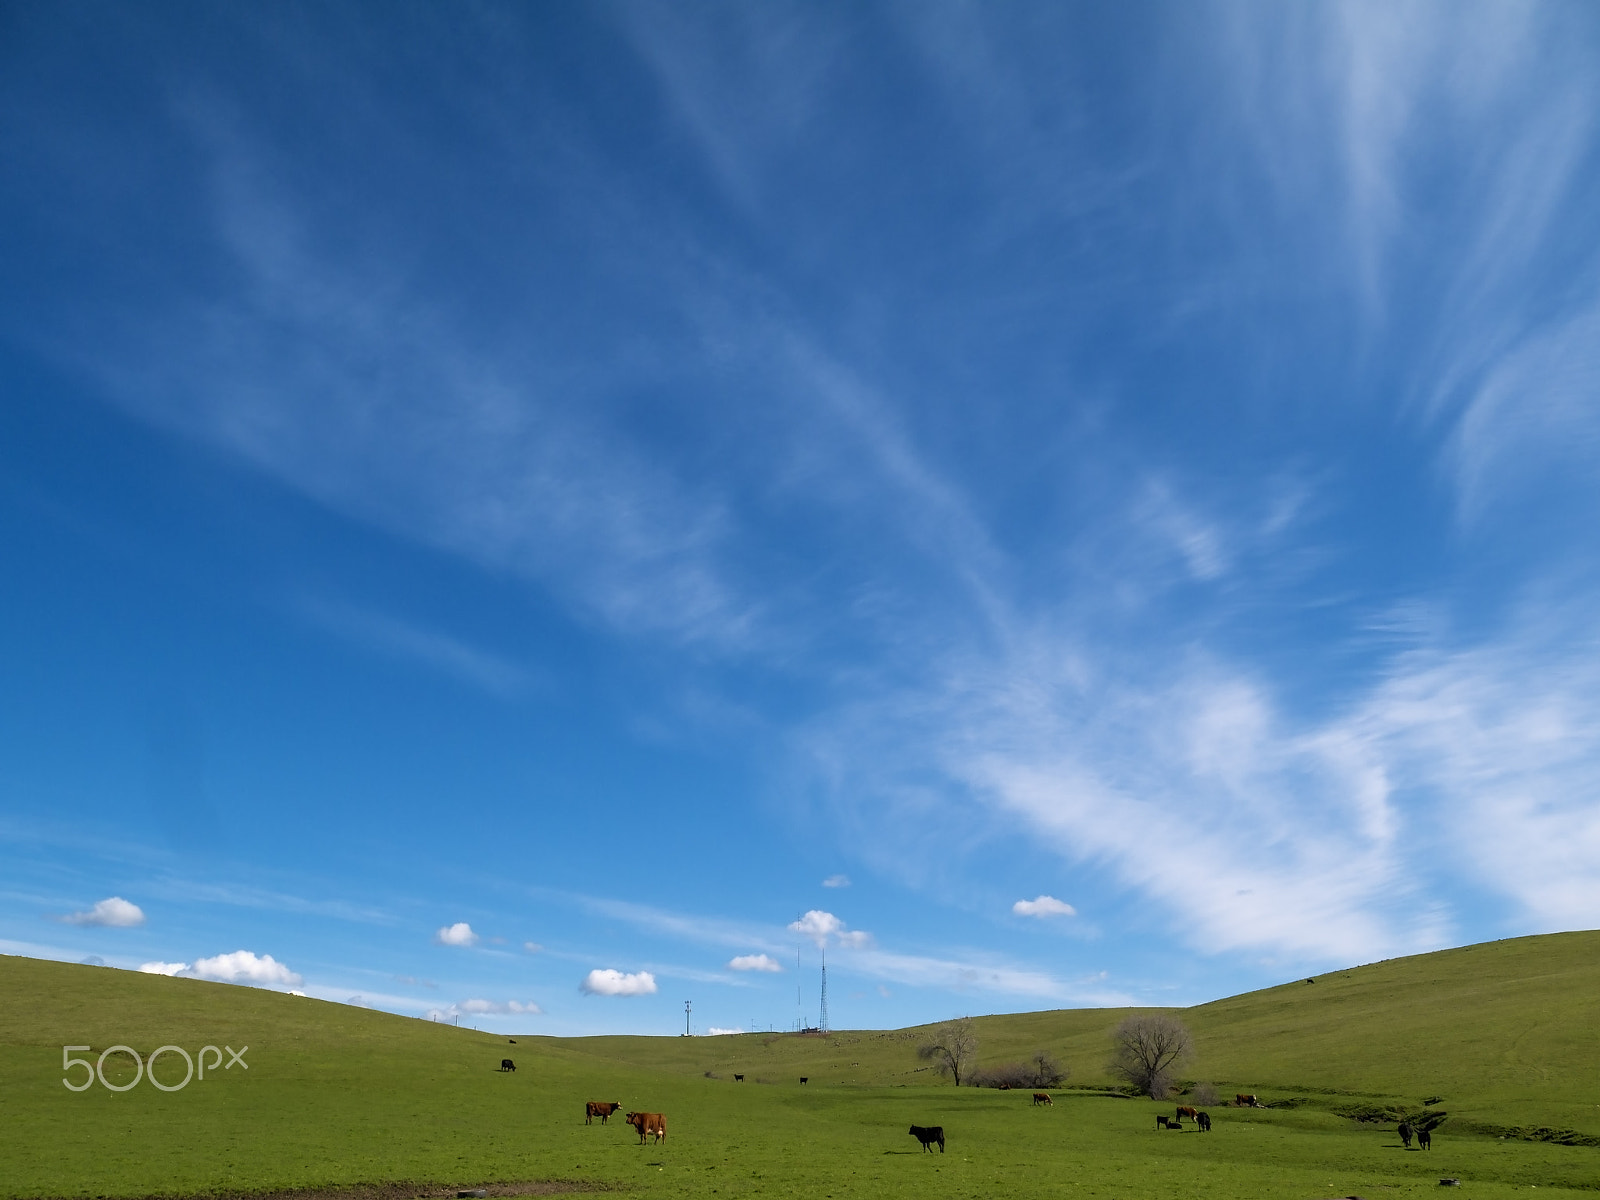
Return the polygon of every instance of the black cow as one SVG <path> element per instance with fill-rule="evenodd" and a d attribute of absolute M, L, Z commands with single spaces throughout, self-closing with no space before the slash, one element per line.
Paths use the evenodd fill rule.
<path fill-rule="evenodd" d="M 508 1058 L 503 1058 L 499 1069 L 503 1072 L 509 1071 L 513 1073 L 516 1069 L 514 1062 Z"/>
<path fill-rule="evenodd" d="M 1169 1124 L 1168 1118 L 1163 1114 L 1158 1114 L 1155 1119 L 1157 1129 L 1164 1129 L 1168 1128 Z"/>
<path fill-rule="evenodd" d="M 925 1151 L 931 1153 L 931 1147 L 933 1143 L 937 1142 L 941 1154 L 945 1152 L 945 1137 L 942 1127 L 923 1127 L 912 1125 L 909 1130 L 909 1134 L 917 1138 Z"/>
<path fill-rule="evenodd" d="M 808 1077 L 800 1077 L 799 1082 L 803 1085 L 808 1083 Z"/>
<path fill-rule="evenodd" d="M 1401 1139 L 1405 1149 L 1410 1150 L 1413 1136 L 1413 1128 L 1408 1122 L 1402 1121 L 1397 1128 L 1397 1132 Z"/>
<path fill-rule="evenodd" d="M 735 1082 L 743 1082 L 745 1076 L 741 1073 L 735 1073 L 733 1077 Z"/>
<path fill-rule="evenodd" d="M 1211 1119 L 1206 1112 L 1200 1111 L 1197 1115 L 1196 1120 L 1200 1131 L 1208 1133 L 1211 1129 Z"/>
<path fill-rule="evenodd" d="M 1419 1147 L 1426 1150 L 1431 1150 L 1431 1131 L 1425 1128 L 1420 1128 L 1416 1131 L 1416 1135 Z"/>

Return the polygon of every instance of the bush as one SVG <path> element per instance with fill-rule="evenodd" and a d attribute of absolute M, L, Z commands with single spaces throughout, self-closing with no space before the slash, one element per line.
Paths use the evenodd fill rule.
<path fill-rule="evenodd" d="M 1070 1076 L 1070 1069 L 1061 1067 L 1042 1050 L 1027 1062 L 1016 1062 L 981 1068 L 970 1073 L 970 1083 L 974 1086 L 983 1087 L 1021 1089 L 1040 1089 L 1056 1086 Z"/>
<path fill-rule="evenodd" d="M 1220 1097 L 1214 1085 L 1208 1082 L 1201 1082 L 1195 1084 L 1192 1090 L 1192 1097 L 1195 1104 L 1202 1106 L 1213 1106 L 1220 1103 Z"/>

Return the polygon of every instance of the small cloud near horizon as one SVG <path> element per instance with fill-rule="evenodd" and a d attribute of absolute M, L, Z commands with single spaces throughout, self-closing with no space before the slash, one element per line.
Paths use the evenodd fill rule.
<path fill-rule="evenodd" d="M 784 970 L 779 963 L 766 954 L 749 954 L 734 957 L 727 964 L 728 968 L 737 971 L 754 971 L 778 973 Z"/>
<path fill-rule="evenodd" d="M 472 946 L 479 940 L 478 936 L 471 928 L 467 922 L 458 922 L 439 929 L 436 933 L 434 938 L 435 944 L 450 946 Z"/>
<path fill-rule="evenodd" d="M 201 979 L 219 982 L 257 986 L 286 985 L 297 986 L 304 982 L 303 977 L 269 955 L 259 955 L 247 950 L 239 950 L 231 953 L 197 959 L 194 963 L 153 961 L 142 964 L 138 969 L 142 973 Z"/>
<path fill-rule="evenodd" d="M 1049 895 L 1041 895 L 1033 900 L 1019 900 L 1013 904 L 1012 911 L 1015 915 L 1042 918 L 1054 916 L 1076 916 L 1076 911 L 1074 907 Z"/>
<path fill-rule="evenodd" d="M 851 886 L 851 881 L 847 875 L 841 873 L 832 875 L 822 881 L 822 886 L 828 888 L 845 888 Z"/>
<path fill-rule="evenodd" d="M 503 1015 L 507 1014 L 526 1015 L 542 1015 L 543 1011 L 538 1004 L 531 1002 L 524 1003 L 517 1001 L 496 1002 L 485 999 L 473 998 L 461 1002 L 458 1007 L 460 1012 L 475 1015 Z"/>
<path fill-rule="evenodd" d="M 658 990 L 654 975 L 648 971 L 625 973 L 612 969 L 594 969 L 589 972 L 580 985 L 580 991 L 590 995 L 619 996 L 630 996 L 654 994 Z"/>
<path fill-rule="evenodd" d="M 713 1026 L 708 1028 L 704 1036 L 720 1036 L 740 1034 L 745 1032 L 741 1027 L 727 1028 Z"/>
<path fill-rule="evenodd" d="M 146 923 L 146 916 L 140 907 L 118 896 L 113 896 L 96 902 L 89 910 L 64 915 L 56 919 L 65 924 L 114 928 L 135 927 Z"/>
<path fill-rule="evenodd" d="M 191 970 L 196 977 L 221 982 L 255 984 L 280 984 L 297 986 L 303 982 L 303 977 L 275 959 L 269 954 L 259 956 L 247 950 L 239 950 L 231 953 L 196 960 Z"/>

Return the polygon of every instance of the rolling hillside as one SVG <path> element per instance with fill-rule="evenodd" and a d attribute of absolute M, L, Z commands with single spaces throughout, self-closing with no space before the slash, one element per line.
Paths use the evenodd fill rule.
<path fill-rule="evenodd" d="M 915 1058 L 921 1030 L 845 1031 L 826 1037 L 757 1034 L 704 1038 L 505 1038 L 325 1002 L 241 987 L 0 956 L 0 1196 L 136 1196 L 383 1180 L 571 1180 L 574 1187 L 618 1183 L 697 1195 L 665 1174 L 668 1160 L 636 1154 L 631 1132 L 582 1125 L 583 1098 L 680 1113 L 679 1144 L 737 1146 L 759 1161 L 790 1162 L 788 1140 L 751 1141 L 749 1115 L 765 1112 L 825 1143 L 900 1146 L 905 1112 L 954 1111 L 975 1128 L 1016 1111 L 1006 1094 L 949 1089 Z M 1357 1127 L 1337 1112 L 1354 1103 L 1416 1103 L 1438 1095 L 1460 1137 L 1492 1138 L 1495 1127 L 1546 1126 L 1600 1135 L 1594 1085 L 1600 1057 L 1600 932 L 1517 939 L 1372 964 L 1180 1011 L 1198 1047 L 1187 1076 L 1301 1106 L 1247 1119 L 1323 1141 Z M 1118 1010 L 1065 1010 L 978 1018 L 983 1064 L 1021 1059 L 1043 1048 L 1074 1070 L 1063 1101 L 1081 1089 L 1085 1128 L 1096 1121 L 1147 1123 L 1127 1102 L 1098 1100 Z M 91 1059 L 118 1043 L 147 1055 L 161 1045 L 249 1047 L 244 1066 L 211 1065 L 206 1078 L 167 1093 L 142 1082 L 120 1094 L 97 1083 L 78 1093 L 62 1087 L 64 1045 Z M 1600 1186 L 1599 1150 L 1564 1146 L 1527 1149 L 1547 1185 Z M 132 1080 L 133 1061 L 118 1053 L 106 1060 L 107 1083 Z M 180 1057 L 168 1052 L 157 1074 L 170 1087 L 184 1075 Z M 1224 1175 L 1217 1194 L 1251 1194 L 1235 1177 Z M 504 1054 L 516 1058 L 517 1074 L 494 1070 Z M 1176 1139 L 1158 1144 L 1162 1153 L 1199 1144 Z"/>

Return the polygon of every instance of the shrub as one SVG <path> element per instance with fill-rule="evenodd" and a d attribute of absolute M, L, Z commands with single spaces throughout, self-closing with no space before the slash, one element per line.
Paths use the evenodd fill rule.
<path fill-rule="evenodd" d="M 1040 1089 L 1056 1086 L 1070 1076 L 1070 1069 L 1061 1067 L 1046 1053 L 1042 1051 L 1026 1062 L 1016 1062 L 981 1068 L 971 1072 L 969 1082 L 974 1086 L 999 1088 L 1004 1087 L 1016 1089 Z"/>

